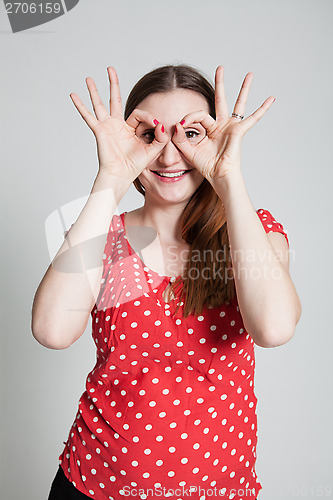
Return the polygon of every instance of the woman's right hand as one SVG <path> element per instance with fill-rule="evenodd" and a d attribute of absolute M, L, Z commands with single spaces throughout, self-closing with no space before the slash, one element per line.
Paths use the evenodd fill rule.
<path fill-rule="evenodd" d="M 105 171 L 117 177 L 128 178 L 131 182 L 153 161 L 163 148 L 168 140 L 161 123 L 155 124 L 156 117 L 143 110 L 135 109 L 125 122 L 123 114 L 119 83 L 116 71 L 112 66 L 107 68 L 110 84 L 110 114 L 106 109 L 99 95 L 95 84 L 92 78 L 85 78 L 96 117 L 87 110 L 77 94 L 71 93 L 70 96 L 75 106 L 89 127 L 93 132 L 96 138 L 100 171 Z M 145 143 L 136 136 L 136 129 L 141 122 L 145 122 L 155 129 L 155 139 L 150 143 Z"/>

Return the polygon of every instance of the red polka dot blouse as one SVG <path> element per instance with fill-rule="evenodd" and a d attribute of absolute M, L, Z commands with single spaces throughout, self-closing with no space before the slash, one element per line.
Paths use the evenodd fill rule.
<path fill-rule="evenodd" d="M 241 500 L 256 499 L 262 487 L 255 472 L 257 436 L 257 398 L 254 391 L 255 360 L 253 339 L 245 330 L 236 297 L 232 303 L 214 308 L 205 307 L 201 316 L 190 315 L 186 318 L 172 314 L 176 308 L 177 300 L 166 303 L 163 299 L 163 291 L 171 279 L 148 268 L 130 246 L 125 231 L 123 214 L 113 216 L 103 256 L 103 273 L 99 295 L 92 312 L 92 334 L 97 350 L 95 368 L 87 375 L 86 388 L 79 401 L 77 413 L 59 462 L 66 476 L 79 491 L 92 498 L 100 500 L 119 500 L 125 497 L 135 497 L 139 499 L 158 497 L 177 499 L 207 500 L 213 498 Z M 282 225 L 276 221 L 268 210 L 260 209 L 256 211 L 266 232 L 276 231 L 284 234 L 289 245 L 287 234 Z"/>

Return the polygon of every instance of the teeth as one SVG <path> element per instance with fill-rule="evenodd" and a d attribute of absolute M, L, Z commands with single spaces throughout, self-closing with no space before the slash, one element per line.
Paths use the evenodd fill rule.
<path fill-rule="evenodd" d="M 162 176 L 167 177 L 177 177 L 182 175 L 187 171 L 182 171 L 181 172 L 173 173 L 159 172 L 156 174 Z"/>

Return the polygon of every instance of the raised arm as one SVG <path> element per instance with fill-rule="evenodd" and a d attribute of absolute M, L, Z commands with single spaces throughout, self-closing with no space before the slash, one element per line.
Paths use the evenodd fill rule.
<path fill-rule="evenodd" d="M 39 285 L 34 298 L 32 309 L 31 328 L 34 338 L 45 347 L 53 349 L 64 349 L 73 344 L 84 332 L 92 309 L 99 293 L 103 268 L 103 255 L 111 220 L 120 201 L 133 181 L 154 158 L 164 146 L 164 134 L 161 130 L 161 124 L 154 125 L 155 116 L 135 109 L 125 123 L 123 117 L 118 78 L 114 68 L 109 67 L 108 72 L 110 83 L 110 114 L 105 108 L 100 98 L 94 82 L 90 77 L 86 79 L 88 89 L 96 117 L 87 110 L 77 95 L 71 94 L 72 101 L 84 120 L 95 135 L 99 162 L 99 169 L 87 201 L 78 218 L 67 235 Z M 155 128 L 155 140 L 150 144 L 145 144 L 136 137 L 136 127 L 143 121 Z"/>
<path fill-rule="evenodd" d="M 301 303 L 289 273 L 288 249 L 284 236 L 270 235 L 266 234 L 247 193 L 241 170 L 241 144 L 244 136 L 263 116 L 275 100 L 273 96 L 268 97 L 257 110 L 243 121 L 247 99 L 254 73 L 248 73 L 244 80 L 232 113 L 229 117 L 223 81 L 224 67 L 218 66 L 215 76 L 215 103 L 216 119 L 203 110 L 188 114 L 181 122 L 176 124 L 176 129 L 172 140 L 191 164 L 201 172 L 211 184 L 223 203 L 226 215 L 231 258 L 238 303 L 245 327 L 257 345 L 264 347 L 274 347 L 286 343 L 293 335 L 301 314 Z M 183 129 L 193 123 L 201 123 L 206 130 L 206 136 L 195 146 L 187 140 Z M 283 259 L 278 258 L 278 254 L 284 255 Z"/>

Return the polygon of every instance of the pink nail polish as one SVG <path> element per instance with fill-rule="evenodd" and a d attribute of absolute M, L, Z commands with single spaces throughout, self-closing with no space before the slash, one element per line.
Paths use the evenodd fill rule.
<path fill-rule="evenodd" d="M 185 119 L 183 119 L 180 123 L 182 126 L 185 122 Z"/>
<path fill-rule="evenodd" d="M 154 118 L 153 123 L 156 125 L 158 125 L 159 122 L 155 119 Z"/>
<path fill-rule="evenodd" d="M 177 125 L 175 125 L 175 133 L 177 133 L 178 132 L 177 127 Z"/>
<path fill-rule="evenodd" d="M 161 129 L 162 133 L 164 133 L 164 126 L 162 124 Z"/>

